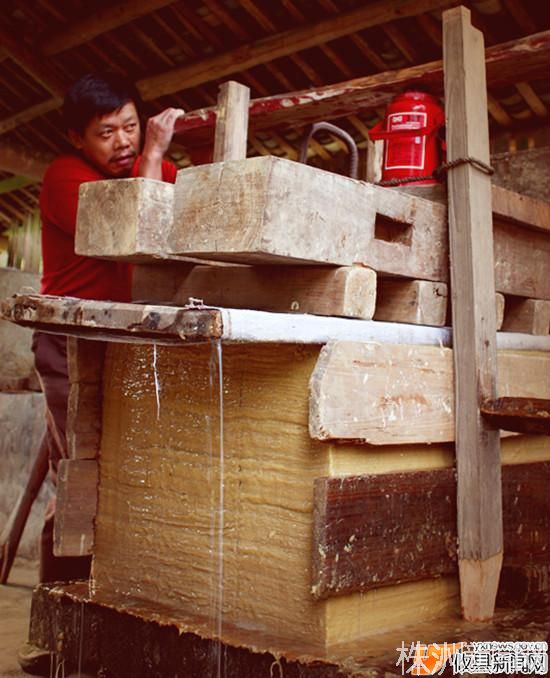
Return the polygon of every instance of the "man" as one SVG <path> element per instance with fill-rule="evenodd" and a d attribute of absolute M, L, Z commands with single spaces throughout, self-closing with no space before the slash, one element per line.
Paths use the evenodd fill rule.
<path fill-rule="evenodd" d="M 127 301 L 131 300 L 131 265 L 124 263 L 96 259 L 75 254 L 74 246 L 79 187 L 84 182 L 137 176 L 175 182 L 176 167 L 163 159 L 173 136 L 175 122 L 184 112 L 180 109 L 168 108 L 148 121 L 142 147 L 142 134 L 137 91 L 129 83 L 114 76 L 86 75 L 74 84 L 65 98 L 64 113 L 68 136 L 74 151 L 55 160 L 46 171 L 40 198 L 42 237 L 43 270 L 41 293 L 102 300 Z M 35 332 L 33 343 L 36 368 L 40 376 L 46 401 L 47 430 L 42 444 L 47 447 L 54 483 L 59 460 L 67 455 L 65 436 L 68 392 L 68 375 L 66 353 L 66 340 L 64 336 Z M 58 558 L 53 555 L 53 523 L 55 508 L 55 499 L 48 504 L 41 541 L 40 582 L 86 578 L 89 574 L 89 558 Z"/>

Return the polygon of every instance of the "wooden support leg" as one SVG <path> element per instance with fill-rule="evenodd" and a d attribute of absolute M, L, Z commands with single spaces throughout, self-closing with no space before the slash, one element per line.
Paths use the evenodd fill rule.
<path fill-rule="evenodd" d="M 503 526 L 499 432 L 490 428 L 480 415 L 480 402 L 485 398 L 494 398 L 496 391 L 496 325 L 490 176 L 466 162 L 449 171 L 449 222 L 455 373 L 458 530 L 461 597 L 464 618 L 470 620 L 486 620 L 493 616 L 503 552 Z M 470 157 L 489 164 L 489 143 L 483 35 L 471 26 L 470 11 L 462 6 L 443 13 L 445 96 L 449 161 Z"/>

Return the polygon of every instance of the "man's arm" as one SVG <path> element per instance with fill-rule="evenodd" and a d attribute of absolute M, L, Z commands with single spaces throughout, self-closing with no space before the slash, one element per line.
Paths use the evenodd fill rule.
<path fill-rule="evenodd" d="M 174 126 L 177 119 L 184 115 L 184 111 L 181 109 L 169 108 L 148 120 L 146 129 L 144 145 L 141 160 L 137 174 L 140 177 L 162 180 L 162 164 L 163 158 L 168 149 L 171 142 L 174 131 Z"/>

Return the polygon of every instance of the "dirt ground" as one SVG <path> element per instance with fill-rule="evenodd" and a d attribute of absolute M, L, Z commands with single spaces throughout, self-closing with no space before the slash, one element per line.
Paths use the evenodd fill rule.
<path fill-rule="evenodd" d="M 17 653 L 19 648 L 27 639 L 32 591 L 38 580 L 38 563 L 21 559 L 17 559 L 11 572 L 7 585 L 0 586 L 0 678 L 10 678 L 28 676 L 20 670 L 17 660 Z"/>

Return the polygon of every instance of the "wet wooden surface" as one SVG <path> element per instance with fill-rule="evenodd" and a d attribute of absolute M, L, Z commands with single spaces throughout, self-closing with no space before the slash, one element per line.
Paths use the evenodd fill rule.
<path fill-rule="evenodd" d="M 30 637 L 39 646 L 58 649 L 58 659 L 64 659 L 67 666 L 78 667 L 82 670 L 99 671 L 102 678 L 163 678 L 168 676 L 239 678 L 384 678 L 402 674 L 397 664 L 398 656 L 397 647 L 417 641 L 439 643 L 482 641 L 550 641 L 550 608 L 526 609 L 498 609 L 493 622 L 486 624 L 464 622 L 457 618 L 446 618 L 402 628 L 338 648 L 332 658 L 296 657 L 295 652 L 280 652 L 249 649 L 245 643 L 228 645 L 202 638 L 162 619 L 162 611 L 157 610 L 154 620 L 132 600 L 106 606 L 90 603 L 87 582 L 56 587 L 44 585 L 35 590 Z"/>
<path fill-rule="evenodd" d="M 456 478 L 452 468 L 433 471 L 325 478 L 316 481 L 314 539 L 312 551 L 315 593 L 320 597 L 371 589 L 400 582 L 447 575 L 456 572 Z M 518 590 L 505 591 L 507 585 L 513 589 L 524 587 L 532 591 L 538 587 L 541 596 L 550 595 L 550 583 L 543 576 L 550 566 L 550 496 L 547 489 L 550 482 L 550 462 L 503 466 L 502 477 L 504 529 L 504 567 L 514 569 L 501 583 L 501 595 L 505 600 L 520 596 Z"/>

